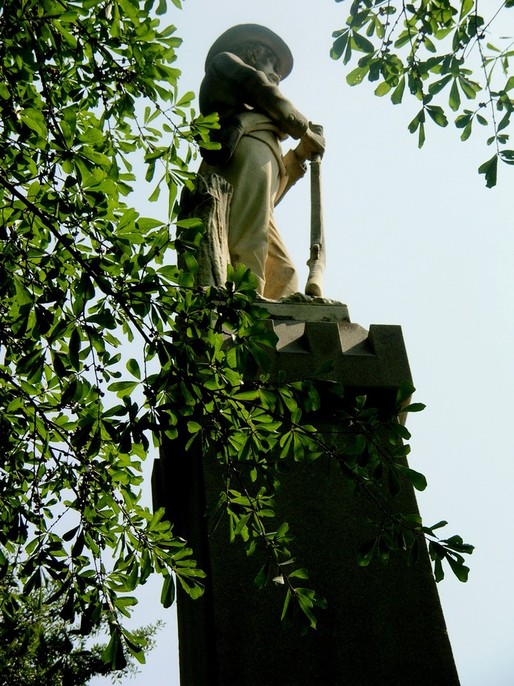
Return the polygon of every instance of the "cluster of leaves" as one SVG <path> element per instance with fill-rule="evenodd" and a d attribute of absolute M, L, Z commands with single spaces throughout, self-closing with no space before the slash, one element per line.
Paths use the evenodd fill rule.
<path fill-rule="evenodd" d="M 123 670 L 112 672 L 102 658 L 105 645 L 88 641 L 75 628 L 71 628 L 55 611 L 55 604 L 49 601 L 52 592 L 50 587 L 48 590 L 29 596 L 26 603 L 20 607 L 12 618 L 0 617 L 0 686 L 85 686 L 93 676 L 109 674 L 113 680 L 118 681 L 137 672 L 136 663 L 131 659 Z M 158 623 L 137 629 L 135 633 L 139 641 L 148 650 L 155 646 L 155 636 L 163 623 Z M 15 584 L 8 574 L 2 581 L 2 593 L 12 593 L 15 589 Z"/>
<path fill-rule="evenodd" d="M 215 452 L 225 469 L 225 490 L 221 493 L 217 506 L 220 516 L 229 515 L 231 541 L 240 538 L 249 556 L 259 552 L 264 561 L 255 578 L 255 585 L 259 590 L 272 582 L 284 591 L 282 620 L 300 616 L 312 628 L 316 627 L 315 608 L 325 608 L 326 600 L 304 584 L 310 575 L 296 560 L 288 523 L 273 526 L 277 493 L 281 486 L 281 474 L 296 463 L 316 460 L 322 456 L 338 464 L 349 489 L 368 500 L 375 531 L 371 539 L 362 546 L 357 559 L 359 565 L 368 566 L 374 557 L 386 563 L 391 554 L 402 552 L 408 563 L 416 564 L 421 547 L 428 543 L 438 582 L 444 577 L 443 562 L 447 562 L 455 575 L 466 582 L 469 570 L 461 553 L 471 554 L 474 548 L 457 536 L 441 540 L 435 533 L 446 521 L 426 528 L 417 512 L 404 512 L 396 499 L 405 488 L 426 489 L 426 478 L 407 464 L 409 432 L 402 423 L 407 413 L 421 411 L 424 406 L 419 403 L 405 404 L 414 390 L 408 382 L 398 390 L 396 405 L 387 417 L 364 397 L 347 398 L 340 384 L 316 380 L 285 384 L 274 382 L 262 375 L 253 384 L 246 373 L 234 393 L 221 414 L 212 423 L 212 405 L 204 408 L 207 414 L 188 428 L 210 453 Z M 332 418 L 330 432 L 320 429 L 328 417 Z M 265 367 L 265 358 L 259 362 Z"/>
<path fill-rule="evenodd" d="M 335 32 L 331 55 L 347 64 L 357 58 L 357 67 L 348 72 L 347 81 L 350 85 L 360 84 L 365 78 L 376 83 L 375 94 L 381 97 L 389 94 L 393 104 L 400 104 L 406 91 L 420 101 L 421 107 L 408 126 L 410 133 L 417 133 L 419 148 L 425 143 L 425 123 L 430 120 L 443 127 L 447 126 L 449 114 L 455 114 L 454 124 L 461 132 L 461 140 L 468 140 L 475 122 L 492 130 L 486 144 L 494 146 L 494 155 L 478 167 L 485 177 L 487 187 L 495 186 L 497 180 L 498 160 L 510 165 L 514 164 L 514 150 L 509 147 L 509 130 L 514 104 L 511 94 L 514 84 L 510 63 L 514 55 L 513 38 L 497 37 L 495 46 L 488 40 L 492 29 L 498 23 L 503 11 L 514 7 L 512 0 L 504 0 L 488 18 L 479 14 L 478 0 L 415 0 L 409 3 L 392 0 L 353 0 L 345 28 Z"/>
<path fill-rule="evenodd" d="M 2 594 L 0 606 L 7 621 L 14 618 L 26 599 L 51 581 L 55 590 L 48 603 L 56 603 L 61 617 L 71 623 L 78 618 L 83 636 L 104 620 L 110 627 L 112 637 L 103 657 L 113 666 L 123 665 L 123 645 L 143 661 L 142 645 L 119 621 L 137 601 L 130 593 L 156 570 L 169 585 L 175 575 L 193 595 L 201 592 L 202 571 L 198 570 L 184 541 L 174 536 L 169 523 L 140 504 L 141 468 L 150 443 L 143 430 L 160 422 L 158 377 L 152 382 L 148 365 L 158 356 L 163 373 L 178 362 L 168 351 L 177 301 L 187 302 L 187 290 L 176 284 L 177 269 L 163 264 L 164 253 L 171 247 L 171 223 L 176 215 L 176 189 L 192 175 L 186 168 L 194 152 L 193 137 L 203 137 L 216 122 L 184 109 L 193 95 L 177 96 L 176 49 L 180 43 L 172 27 L 161 30 L 151 12 L 154 2 L 81 0 L 5 1 L 0 10 L 0 301 L 0 433 L 3 453 L 0 468 L 0 572 L 4 576 L 10 566 L 20 590 Z M 138 183 L 132 168 L 133 155 L 144 156 L 150 177 L 157 163 L 170 200 L 168 216 L 160 220 L 142 217 L 124 202 Z M 135 354 L 126 365 L 134 381 L 122 381 L 122 350 L 132 342 Z M 138 385 L 147 395 L 139 398 L 131 393 Z"/>
<path fill-rule="evenodd" d="M 198 569 L 192 551 L 162 515 L 141 504 L 143 460 L 166 439 L 190 446 L 198 442 L 219 458 L 227 476 L 219 507 L 230 519 L 233 537 L 241 538 L 250 552 L 259 549 L 269 563 L 257 576 L 257 586 L 265 584 L 271 568 L 284 580 L 286 617 L 292 600 L 314 627 L 313 608 L 325 602 L 303 584 L 307 572 L 294 564 L 286 525 L 272 526 L 280 459 L 310 459 L 331 450 L 354 482 L 370 493 L 378 454 L 364 465 L 362 455 L 370 453 L 370 440 L 355 439 L 361 453 L 335 450 L 303 419 L 320 405 L 314 384 L 283 384 L 261 375 L 275 341 L 263 324 L 266 313 L 256 304 L 255 279 L 242 268 L 232 273 L 225 289 L 195 287 L 196 252 L 203 230 L 198 220 L 178 220 L 177 190 L 193 178 L 188 168 L 199 143 L 206 146 L 217 118 L 197 116 L 190 106 L 192 94 L 178 95 L 178 71 L 173 65 L 180 42 L 171 26 L 162 30 L 154 12 L 163 13 L 166 3 L 149 0 L 5 0 L 0 11 L 0 434 L 2 460 L 0 464 L 0 579 L 12 573 L 16 585 L 2 585 L 0 609 L 5 625 L 12 625 L 29 599 L 53 588 L 43 604 L 85 637 L 104 624 L 111 637 L 101 656 L 111 669 L 124 668 L 126 651 L 144 662 L 144 641 L 123 624 L 137 601 L 133 592 L 154 573 L 162 575 L 162 602 L 166 607 L 174 601 L 176 580 L 193 598 L 202 594 L 204 573 Z M 158 174 L 150 199 L 167 192 L 165 219 L 144 217 L 126 203 L 127 195 L 143 186 L 132 170 L 136 158 L 143 159 L 148 183 Z M 169 263 L 175 225 L 184 231 L 176 245 L 182 253 L 183 269 Z M 375 434 L 380 423 L 362 406 L 359 422 Z M 448 554 L 448 540 L 433 550 L 440 560 Z M 419 484 L 420 476 L 398 465 L 397 470 Z M 397 427 L 392 460 L 405 433 Z M 427 533 L 409 521 L 407 528 L 416 535 Z M 357 416 L 347 417 L 345 427 L 356 426 Z"/>
<path fill-rule="evenodd" d="M 443 562 L 447 562 L 451 570 L 460 581 L 467 581 L 469 571 L 462 554 L 471 554 L 474 546 L 464 543 L 460 536 L 456 535 L 440 540 L 435 531 L 447 525 L 445 520 L 429 527 L 424 525 L 418 512 L 405 512 L 393 507 L 394 500 L 407 484 L 421 492 L 428 486 L 425 476 L 408 465 L 410 433 L 403 422 L 409 413 L 422 411 L 425 406 L 421 403 L 410 403 L 410 398 L 414 390 L 410 383 L 405 383 L 398 391 L 394 413 L 389 417 L 382 417 L 375 407 L 366 407 L 365 397 L 357 398 L 356 404 L 351 413 L 345 412 L 343 418 L 347 425 L 343 438 L 338 440 L 335 456 L 350 483 L 374 504 L 378 513 L 376 534 L 360 549 L 358 561 L 361 566 L 368 566 L 374 557 L 386 563 L 394 552 L 403 551 L 409 564 L 415 564 L 418 559 L 421 545 L 428 544 L 429 554 L 433 561 L 436 581 L 444 579 Z"/>

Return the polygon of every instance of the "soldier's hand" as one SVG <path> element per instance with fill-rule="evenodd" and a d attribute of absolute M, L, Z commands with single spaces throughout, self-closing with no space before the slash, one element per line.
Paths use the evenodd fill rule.
<path fill-rule="evenodd" d="M 299 144 L 295 150 L 295 154 L 302 162 L 306 160 L 312 160 L 316 157 L 322 157 L 325 150 L 325 140 L 323 134 L 323 129 L 320 125 L 309 123 L 309 127 L 301 139 Z"/>

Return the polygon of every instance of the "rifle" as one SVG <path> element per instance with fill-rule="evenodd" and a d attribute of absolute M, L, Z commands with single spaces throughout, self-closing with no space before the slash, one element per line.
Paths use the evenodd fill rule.
<path fill-rule="evenodd" d="M 305 293 L 310 296 L 318 297 L 322 297 L 322 278 L 325 266 L 325 249 L 322 206 L 321 201 L 321 155 L 316 155 L 312 160 L 310 164 L 311 186 L 311 229 L 310 256 L 307 262 L 309 269 L 309 273 L 305 289 Z"/>

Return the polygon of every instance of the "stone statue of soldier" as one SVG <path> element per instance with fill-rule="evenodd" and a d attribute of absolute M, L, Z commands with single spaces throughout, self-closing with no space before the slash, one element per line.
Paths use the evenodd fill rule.
<path fill-rule="evenodd" d="M 221 144 L 220 150 L 203 150 L 201 173 L 214 173 L 226 179 L 233 187 L 229 218 L 228 243 L 231 265 L 243 264 L 250 268 L 259 281 L 258 292 L 266 298 L 276 299 L 293 294 L 298 290 L 296 271 L 274 222 L 273 208 L 292 185 L 306 173 L 306 161 L 323 154 L 324 142 L 320 127 L 314 125 L 283 96 L 277 85 L 292 71 L 293 59 L 290 49 L 280 37 L 266 27 L 253 24 L 244 24 L 230 28 L 214 42 L 206 57 L 205 74 L 200 90 L 200 111 L 205 115 L 215 112 L 219 114 L 220 128 L 212 138 Z M 300 141 L 296 147 L 283 156 L 280 143 L 289 136 Z"/>

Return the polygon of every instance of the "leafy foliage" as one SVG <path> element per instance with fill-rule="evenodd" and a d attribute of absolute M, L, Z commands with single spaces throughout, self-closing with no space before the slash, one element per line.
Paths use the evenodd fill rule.
<path fill-rule="evenodd" d="M 281 586 L 285 592 L 282 619 L 288 620 L 300 610 L 300 617 L 312 628 L 316 627 L 315 608 L 324 608 L 327 600 L 302 583 L 310 578 L 306 568 L 299 567 L 294 555 L 294 540 L 285 521 L 274 527 L 276 497 L 282 485 L 280 475 L 297 463 L 316 460 L 323 456 L 339 466 L 349 488 L 370 503 L 369 512 L 374 514 L 375 534 L 359 551 L 357 561 L 365 567 L 375 558 L 387 564 L 391 554 L 401 551 L 412 565 L 417 561 L 420 546 L 428 542 L 438 581 L 444 577 L 443 562 L 447 562 L 460 581 L 465 581 L 469 572 L 462 554 L 470 554 L 474 549 L 457 536 L 440 540 L 435 532 L 447 522 L 441 522 L 431 527 L 424 526 L 418 513 L 401 511 L 397 498 L 408 485 L 423 491 L 427 485 L 425 477 L 407 465 L 409 432 L 401 421 L 407 414 L 420 411 L 425 407 L 420 403 L 406 404 L 414 390 L 408 382 L 399 389 L 396 405 L 387 417 L 363 396 L 348 398 L 339 383 L 315 380 L 280 385 L 262 375 L 252 383 L 247 372 L 234 389 L 234 394 L 222 400 L 229 403 L 218 413 L 210 403 L 203 407 L 203 418 L 197 417 L 189 430 L 210 454 L 216 454 L 224 467 L 226 489 L 221 493 L 217 506 L 218 513 L 229 516 L 231 541 L 240 540 L 249 556 L 258 552 L 264 561 L 255 578 L 255 585 L 259 590 L 272 582 Z M 332 428 L 327 433 L 322 428 L 328 417 Z M 218 419 L 213 423 L 213 409 Z"/>
<path fill-rule="evenodd" d="M 0 619 L 0 686 L 84 686 L 93 676 L 108 675 L 117 682 L 122 678 L 137 672 L 134 659 L 130 659 L 123 670 L 112 672 L 101 657 L 106 645 L 89 642 L 55 612 L 55 603 L 50 601 L 53 589 L 49 588 L 29 597 L 27 602 L 19 608 L 13 617 Z M 139 642 L 148 650 L 155 646 L 155 634 L 162 627 L 159 621 L 157 624 L 137 629 L 135 633 Z M 14 589 L 8 575 L 3 580 L 2 586 L 7 585 L 6 591 L 11 593 Z"/>
<path fill-rule="evenodd" d="M 164 252 L 171 247 L 171 223 L 176 215 L 176 189 L 191 177 L 186 166 L 195 152 L 190 143 L 215 123 L 185 110 L 192 96 L 177 95 L 178 70 L 172 66 L 179 43 L 172 27 L 161 30 L 151 12 L 154 3 L 118 2 L 32 0 L 4 2 L 0 16 L 0 139 L 1 295 L 0 434 L 2 438 L 0 566 L 5 575 L 9 558 L 22 587 L 1 597 L 6 620 L 15 616 L 25 599 L 51 581 L 56 589 L 51 602 L 62 602 L 61 617 L 71 622 L 78 616 L 84 636 L 104 619 L 111 628 L 111 641 L 103 656 L 116 669 L 124 662 L 122 644 L 143 661 L 141 646 L 119 621 L 137 600 L 130 594 L 156 570 L 170 586 L 174 574 L 191 593 L 200 593 L 202 572 L 198 570 L 184 541 L 174 536 L 169 524 L 140 504 L 141 464 L 149 449 L 149 435 L 166 413 L 160 381 L 177 362 L 172 336 L 173 312 L 178 323 L 191 294 L 175 282 L 191 280 L 163 262 Z M 124 201 L 138 183 L 132 168 L 134 156 L 144 156 L 149 180 L 158 167 L 159 175 L 153 198 L 165 187 L 169 203 L 168 221 L 143 218 Z M 159 358 L 161 373 L 151 375 L 150 365 Z M 127 345 L 135 354 L 121 357 Z"/>
<path fill-rule="evenodd" d="M 487 187 L 496 185 L 499 160 L 510 165 L 514 164 L 514 151 L 509 146 L 509 130 L 514 104 L 511 94 L 514 84 L 511 62 L 513 56 L 512 37 L 496 37 L 490 42 L 490 36 L 505 11 L 514 7 L 513 1 L 502 2 L 497 9 L 487 8 L 491 15 L 483 16 L 479 12 L 479 0 L 418 0 L 408 3 L 391 0 L 353 0 L 345 27 L 335 33 L 331 54 L 334 59 L 342 58 L 345 65 L 357 60 L 357 66 L 347 74 L 347 83 L 357 85 L 366 78 L 376 85 L 374 93 L 380 97 L 388 95 L 394 105 L 401 103 L 406 92 L 420 101 L 420 108 L 408 126 L 409 132 L 417 133 L 419 148 L 425 143 L 427 121 L 433 121 L 437 126 L 446 127 L 451 116 L 463 142 L 469 138 L 475 125 L 487 127 L 492 131 L 486 143 L 494 148 L 494 155 L 479 167 L 479 173 L 484 174 Z"/>
<path fill-rule="evenodd" d="M 0 608 L 5 626 L 13 624 L 26 605 L 52 588 L 43 605 L 84 636 L 107 624 L 111 637 L 101 656 L 111 670 L 125 667 L 127 650 L 137 661 L 144 662 L 144 642 L 123 624 L 137 601 L 133 592 L 153 574 L 162 575 L 162 603 L 168 607 L 175 598 L 175 579 L 194 599 L 203 593 L 203 576 L 186 541 L 177 536 L 161 510 L 154 513 L 141 503 L 142 463 L 165 438 L 202 446 L 218 456 L 226 474 L 226 487 L 220 495 L 219 512 L 229 517 L 232 538 L 242 540 L 249 553 L 257 552 L 266 560 L 255 581 L 262 587 L 272 574 L 284 580 L 284 619 L 295 605 L 311 627 L 316 623 L 314 608 L 325 604 L 305 583 L 307 572 L 293 564 L 287 525 L 274 523 L 274 496 L 280 476 L 280 461 L 312 459 L 327 452 L 342 465 L 349 480 L 381 506 L 380 557 L 404 536 L 402 546 L 409 551 L 420 537 L 433 534 L 418 522 L 393 515 L 386 504 L 402 478 L 424 487 L 424 478 L 404 464 L 406 431 L 395 416 L 386 423 L 361 401 L 339 419 L 349 434 L 344 450 L 333 446 L 304 419 L 319 409 L 317 383 L 283 384 L 266 377 L 267 350 L 276 343 L 262 323 L 267 314 L 256 302 L 254 277 L 242 268 L 231 273 L 225 289 L 201 289 L 194 286 L 195 254 L 203 229 L 197 220 L 178 220 L 178 190 L 191 182 L 190 163 L 200 145 L 209 146 L 209 131 L 217 125 L 215 115 L 201 118 L 191 108 L 192 93 L 178 93 L 179 72 L 173 65 L 180 42 L 172 27 L 161 29 L 156 15 L 166 10 L 164 2 L 129 0 L 5 0 L 0 10 L 0 292 L 0 435 L 2 443 L 0 470 L 0 579 L 11 573 L 17 584 L 0 586 Z M 145 168 L 151 202 L 165 194 L 166 219 L 143 217 L 125 199 L 144 185 L 134 174 L 135 163 Z M 455 538 L 440 541 L 434 537 L 433 553 L 439 577 L 443 558 L 463 577 L 460 552 L 471 552 Z M 168 263 L 174 247 L 181 252 L 185 269 Z M 176 226 L 182 229 L 180 240 L 173 240 Z M 379 481 L 386 472 L 390 486 Z"/>

